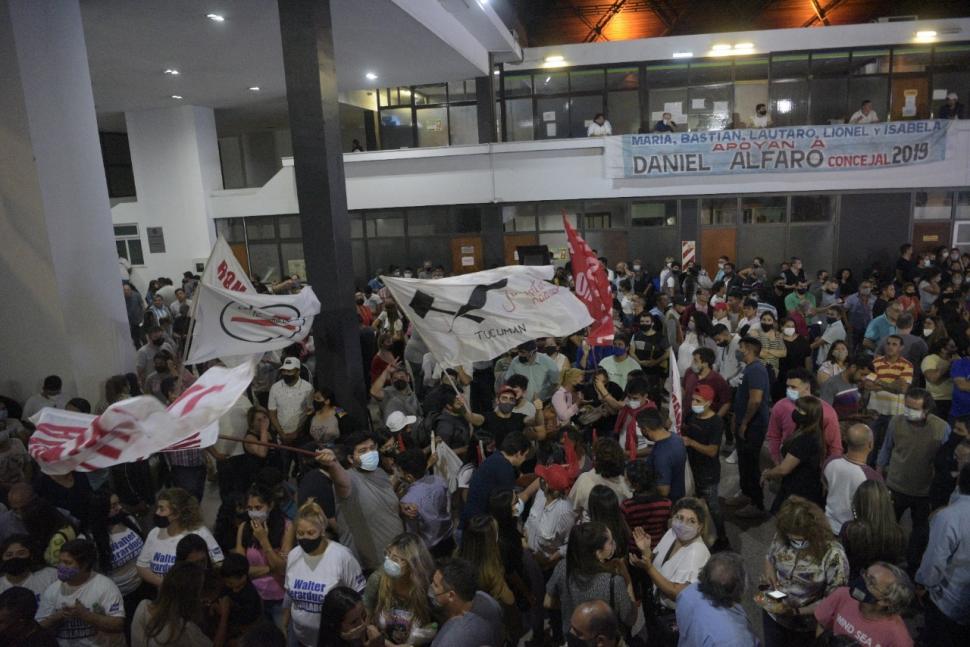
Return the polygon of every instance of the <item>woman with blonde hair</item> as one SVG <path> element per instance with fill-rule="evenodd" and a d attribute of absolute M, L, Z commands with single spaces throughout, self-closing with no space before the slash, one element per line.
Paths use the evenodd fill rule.
<path fill-rule="evenodd" d="M 769 588 L 784 593 L 785 597 L 780 601 L 761 594 L 755 599 L 763 608 L 763 618 L 765 647 L 793 647 L 812 644 L 815 637 L 815 623 L 814 611 L 818 603 L 837 588 L 846 584 L 848 577 L 848 562 L 842 546 L 832 535 L 830 526 L 823 511 L 818 505 L 798 496 L 791 496 L 781 507 L 775 519 L 776 533 L 767 553 L 763 583 Z"/>
<path fill-rule="evenodd" d="M 825 500 L 822 490 L 822 467 L 826 453 L 825 441 L 822 426 L 823 414 L 821 400 L 812 396 L 801 396 L 795 403 L 795 407 L 791 415 L 796 427 L 795 433 L 783 442 L 781 448 L 782 462 L 770 469 L 763 471 L 761 481 L 763 486 L 768 480 L 781 480 L 781 486 L 772 506 L 772 513 L 776 513 L 788 497 L 794 495 L 800 496 L 820 506 L 824 506 Z"/>
<path fill-rule="evenodd" d="M 851 572 L 856 573 L 878 561 L 884 561 L 896 564 L 902 563 L 906 545 L 904 532 L 896 520 L 893 504 L 889 490 L 882 481 L 868 480 L 860 484 L 852 499 L 853 520 L 843 524 L 839 537 L 845 550 Z"/>
<path fill-rule="evenodd" d="M 284 606 L 283 623 L 290 640 L 288 644 L 309 647 L 317 645 L 322 606 L 325 593 L 338 586 L 347 586 L 359 592 L 364 591 L 365 583 L 359 563 L 348 548 L 326 537 L 327 518 L 318 504 L 311 498 L 299 508 L 296 519 L 296 533 L 297 545 L 287 555 L 284 589 L 289 606 Z"/>
<path fill-rule="evenodd" d="M 514 605 L 515 598 L 505 579 L 505 572 L 498 545 L 498 525 L 494 518 L 489 515 L 484 514 L 471 517 L 462 538 L 462 542 L 457 556 L 465 559 L 478 566 L 480 588 L 504 605 Z"/>
<path fill-rule="evenodd" d="M 218 566 L 223 560 L 223 553 L 218 543 L 203 522 L 198 502 L 195 497 L 182 488 L 169 488 L 162 491 L 157 495 L 153 529 L 149 532 L 136 563 L 138 573 L 144 581 L 157 587 L 161 585 L 163 577 L 176 561 L 176 550 L 180 540 L 190 534 L 198 535 L 207 544 L 209 556 L 214 566 Z"/>
<path fill-rule="evenodd" d="M 578 387 L 583 382 L 584 372 L 577 368 L 568 368 L 562 371 L 560 378 L 560 385 L 552 397 L 552 404 L 555 410 L 558 421 L 562 425 L 568 424 L 578 412 L 583 402 L 582 392 Z"/>
<path fill-rule="evenodd" d="M 435 569 L 433 560 L 423 542 L 417 535 L 407 532 L 397 535 L 385 549 L 384 564 L 368 578 L 363 598 L 364 604 L 374 624 L 382 630 L 388 640 L 395 644 L 422 645 L 431 641 L 436 632 L 427 594 Z"/>

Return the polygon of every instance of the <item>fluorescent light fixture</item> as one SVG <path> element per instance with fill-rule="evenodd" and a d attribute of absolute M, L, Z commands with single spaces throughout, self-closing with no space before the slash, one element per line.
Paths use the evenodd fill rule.
<path fill-rule="evenodd" d="M 693 52 L 685 51 L 680 52 L 673 52 L 673 58 L 676 59 L 690 58 L 693 57 Z"/>
<path fill-rule="evenodd" d="M 544 61 L 549 64 L 564 63 L 564 56 L 560 55 L 551 55 L 545 57 Z"/>
<path fill-rule="evenodd" d="M 215 22 L 221 23 L 225 21 L 225 17 L 222 15 L 214 13 L 209 13 L 205 16 L 212 21 Z"/>
<path fill-rule="evenodd" d="M 741 42 L 743 43 L 738 43 L 734 45 L 734 50 L 746 50 L 754 48 L 754 44 L 750 42 Z"/>
<path fill-rule="evenodd" d="M 252 86 L 248 88 L 248 89 L 253 92 L 257 92 L 260 91 L 260 87 L 258 86 Z"/>
<path fill-rule="evenodd" d="M 498 76 L 500 75 L 500 70 L 497 70 L 497 69 L 493 71 L 493 75 Z"/>
<path fill-rule="evenodd" d="M 916 32 L 916 37 L 923 39 L 929 39 L 937 37 L 937 32 L 934 30 L 922 30 Z"/>
<path fill-rule="evenodd" d="M 180 75 L 180 71 L 177 69 L 171 68 L 169 68 L 164 70 L 164 74 L 173 76 L 177 76 Z"/>
<path fill-rule="evenodd" d="M 378 75 L 376 73 L 370 72 L 366 72 L 365 74 L 365 78 L 372 81 L 377 79 Z"/>
<path fill-rule="evenodd" d="M 711 49 L 714 52 L 722 52 L 729 51 L 732 49 L 731 44 L 719 43 L 712 46 Z"/>
<path fill-rule="evenodd" d="M 170 98 L 177 100 L 182 100 L 184 96 L 180 95 L 174 94 L 170 96 L 172 97 Z"/>
<path fill-rule="evenodd" d="M 784 114 L 790 113 L 792 109 L 792 102 L 787 99 L 781 99 L 776 102 L 776 108 L 779 113 Z"/>

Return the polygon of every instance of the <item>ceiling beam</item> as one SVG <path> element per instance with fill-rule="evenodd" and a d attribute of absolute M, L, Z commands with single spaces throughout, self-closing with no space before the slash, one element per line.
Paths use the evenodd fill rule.
<path fill-rule="evenodd" d="M 591 43 L 602 37 L 604 40 L 608 40 L 602 32 L 616 14 L 620 12 L 627 0 L 616 0 L 604 15 L 600 17 L 595 26 L 591 28 L 589 33 L 585 37 L 583 42 Z"/>
<path fill-rule="evenodd" d="M 827 17 L 825 13 L 819 4 L 817 0 L 809 0 L 812 7 L 817 17 L 825 26 L 829 26 L 830 22 Z"/>
<path fill-rule="evenodd" d="M 592 30 L 595 26 L 586 16 L 582 9 L 575 4 L 572 0 L 561 0 L 561 3 L 566 5 L 586 26 Z"/>
<path fill-rule="evenodd" d="M 827 20 L 833 10 L 842 4 L 846 0 L 833 0 L 824 8 L 819 7 L 819 12 L 826 17 L 826 22 L 823 24 L 830 24 Z M 809 27 L 819 20 L 818 12 L 802 25 L 802 27 Z"/>

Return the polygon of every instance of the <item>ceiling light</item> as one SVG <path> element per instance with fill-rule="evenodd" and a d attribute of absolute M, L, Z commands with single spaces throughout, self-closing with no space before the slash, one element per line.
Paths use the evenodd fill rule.
<path fill-rule="evenodd" d="M 256 92 L 260 91 L 260 87 L 258 86 L 252 86 L 248 88 L 250 90 L 248 91 Z"/>
<path fill-rule="evenodd" d="M 935 30 L 922 30 L 916 32 L 915 36 L 915 40 L 919 42 L 932 42 L 936 41 L 937 33 Z"/>
<path fill-rule="evenodd" d="M 182 100 L 184 96 L 180 95 L 174 94 L 170 96 L 172 97 L 170 98 L 177 100 Z"/>
<path fill-rule="evenodd" d="M 209 13 L 205 16 L 212 21 L 215 22 L 221 23 L 225 21 L 225 17 L 222 15 L 213 13 Z"/>
<path fill-rule="evenodd" d="M 548 84 L 551 80 L 551 76 L 547 76 L 545 79 L 544 84 Z"/>
<path fill-rule="evenodd" d="M 712 46 L 711 50 L 715 52 L 722 52 L 731 50 L 731 45 L 729 44 L 720 43 Z"/>
<path fill-rule="evenodd" d="M 743 43 L 738 43 L 734 45 L 734 50 L 746 50 L 754 48 L 754 44 L 750 42 L 741 42 Z"/>
<path fill-rule="evenodd" d="M 561 55 L 551 55 L 545 57 L 544 61 L 547 63 L 560 63 L 564 62 L 564 57 Z"/>
<path fill-rule="evenodd" d="M 378 79 L 378 75 L 372 72 L 368 72 L 366 73 L 365 74 L 365 78 L 372 81 Z"/>
<path fill-rule="evenodd" d="M 164 74 L 168 75 L 177 76 L 180 74 L 179 70 L 171 68 L 169 68 L 164 70 Z"/>
<path fill-rule="evenodd" d="M 792 109 L 792 102 L 787 99 L 781 99 L 776 102 L 776 108 L 779 113 L 784 114 L 790 113 Z"/>
<path fill-rule="evenodd" d="M 683 52 L 673 52 L 673 58 L 676 59 L 689 58 L 693 57 L 693 53 L 688 51 Z"/>
<path fill-rule="evenodd" d="M 497 69 L 493 71 L 493 75 L 497 76 L 500 75 L 500 70 L 497 70 Z"/>

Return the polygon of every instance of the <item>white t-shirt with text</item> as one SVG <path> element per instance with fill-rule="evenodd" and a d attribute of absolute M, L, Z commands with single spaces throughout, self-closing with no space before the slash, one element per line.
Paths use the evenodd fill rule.
<path fill-rule="evenodd" d="M 36 619 L 42 621 L 64 607 L 73 606 L 77 600 L 90 610 L 103 615 L 122 618 L 125 614 L 121 592 L 115 584 L 107 577 L 98 573 L 92 573 L 90 578 L 84 583 L 76 587 L 60 581 L 56 581 L 49 585 L 41 596 Z M 93 626 L 77 618 L 67 618 L 53 628 L 60 647 L 101 647 L 123 643 L 124 639 L 121 633 L 113 634 L 102 632 Z"/>
<path fill-rule="evenodd" d="M 190 531 L 186 531 L 174 536 L 170 536 L 167 530 L 156 527 L 150 531 L 145 541 L 136 563 L 138 567 L 149 568 L 156 575 L 163 576 L 175 562 L 176 547 L 179 541 L 188 534 L 195 534 L 201 537 L 207 544 L 210 558 L 214 564 L 220 563 L 224 560 L 223 552 L 209 530 L 204 526 Z"/>
<path fill-rule="evenodd" d="M 299 642 L 306 645 L 317 645 L 321 609 L 324 597 L 332 589 L 339 586 L 347 586 L 359 592 L 364 592 L 366 582 L 359 564 L 348 548 L 331 540 L 321 556 L 307 556 L 299 546 L 293 548 L 288 555 L 284 586 L 284 606 L 290 609 L 293 630 Z"/>

